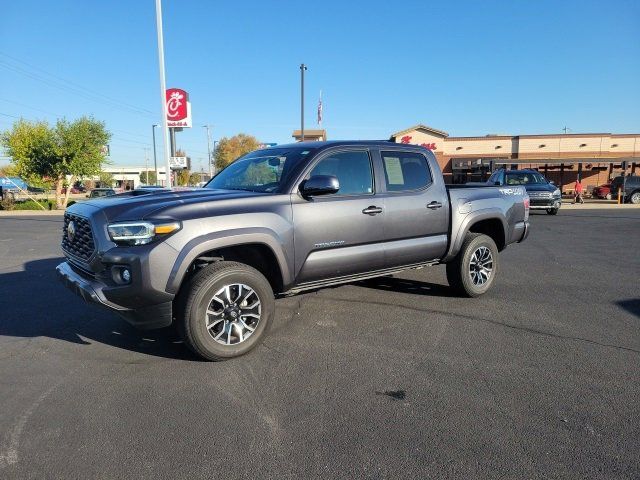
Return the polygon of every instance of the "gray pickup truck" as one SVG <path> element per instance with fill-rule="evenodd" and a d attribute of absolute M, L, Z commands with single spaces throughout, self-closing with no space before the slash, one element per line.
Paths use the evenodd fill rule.
<path fill-rule="evenodd" d="M 437 264 L 445 264 L 449 285 L 464 296 L 477 296 L 486 292 L 494 282 L 498 269 L 498 253 L 511 243 L 523 241 L 529 233 L 529 199 L 523 187 L 483 187 L 446 186 L 434 154 L 421 147 L 381 141 L 304 142 L 258 150 L 241 157 L 214 177 L 203 189 L 135 191 L 98 200 L 78 202 L 65 211 L 61 247 L 67 259 L 56 268 L 63 283 L 86 300 L 109 308 L 139 328 L 162 328 L 176 322 L 186 344 L 199 356 L 211 360 L 223 360 L 245 354 L 261 340 L 273 319 L 276 297 Z"/>

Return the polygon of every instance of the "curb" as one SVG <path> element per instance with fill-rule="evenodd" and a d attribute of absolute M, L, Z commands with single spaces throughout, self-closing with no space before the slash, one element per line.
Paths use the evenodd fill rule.
<path fill-rule="evenodd" d="M 62 216 L 65 212 L 65 210 L 12 210 L 10 211 L 0 210 L 0 217 L 10 217 L 33 216 Z"/>

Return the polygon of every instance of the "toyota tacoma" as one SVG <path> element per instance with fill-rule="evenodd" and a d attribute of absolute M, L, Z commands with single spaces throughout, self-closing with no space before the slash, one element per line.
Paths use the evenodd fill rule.
<path fill-rule="evenodd" d="M 186 344 L 198 355 L 208 360 L 223 360 L 247 353 L 262 339 L 274 318 L 274 298 L 328 286 L 397 273 L 409 269 L 445 263 L 448 282 L 459 294 L 472 297 L 483 294 L 494 284 L 498 270 L 498 253 L 512 243 L 524 241 L 529 231 L 529 200 L 524 186 L 484 186 L 446 185 L 434 154 L 423 147 L 380 141 L 343 141 L 299 143 L 261 149 L 243 156 L 218 173 L 203 189 L 136 190 L 102 199 L 75 203 L 65 211 L 61 247 L 67 260 L 56 267 L 59 277 L 67 287 L 89 302 L 110 308 L 135 326 L 144 329 L 167 327 L 175 322 Z"/>

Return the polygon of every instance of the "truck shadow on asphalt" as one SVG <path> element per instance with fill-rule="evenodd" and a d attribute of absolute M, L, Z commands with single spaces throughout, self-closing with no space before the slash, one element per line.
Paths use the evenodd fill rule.
<path fill-rule="evenodd" d="M 371 289 L 427 296 L 448 297 L 456 297 L 455 292 L 447 285 L 436 284 L 415 280 L 386 276 L 355 282 L 352 285 L 358 286 Z"/>
<path fill-rule="evenodd" d="M 129 325 L 115 314 L 84 302 L 69 291 L 58 281 L 55 268 L 64 258 L 49 258 L 25 263 L 23 271 L 0 273 L 0 336 L 23 338 L 47 337 L 77 344 L 90 345 L 95 342 L 148 355 L 172 359 L 200 361 L 184 345 L 173 328 L 149 331 L 139 331 Z"/>

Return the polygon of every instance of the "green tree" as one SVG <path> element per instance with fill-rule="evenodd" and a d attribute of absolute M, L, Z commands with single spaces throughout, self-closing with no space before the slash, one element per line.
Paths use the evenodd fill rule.
<path fill-rule="evenodd" d="M 111 187 L 114 185 L 115 181 L 113 174 L 109 172 L 105 172 L 103 171 L 99 173 L 99 182 L 101 187 Z"/>
<path fill-rule="evenodd" d="M 225 167 L 243 155 L 259 148 L 259 141 L 253 136 L 241 133 L 230 138 L 224 137 L 218 143 L 215 153 L 215 164 L 218 171 Z"/>
<path fill-rule="evenodd" d="M 150 171 L 144 170 L 140 175 L 140 182 L 147 185 L 156 185 L 157 183 L 156 173 L 155 170 L 148 170 Z"/>
<path fill-rule="evenodd" d="M 194 186 L 198 184 L 201 180 L 201 174 L 194 172 L 195 173 L 191 173 L 189 177 L 189 185 Z"/>
<path fill-rule="evenodd" d="M 103 123 L 88 117 L 82 117 L 76 121 L 70 122 L 64 119 L 58 120 L 55 126 L 50 127 L 47 122 L 30 122 L 22 119 L 16 122 L 11 129 L 3 133 L 0 139 L 20 175 L 27 178 L 35 176 L 42 178 L 48 177 L 54 181 L 55 189 L 56 209 L 66 209 L 70 193 L 69 187 L 63 197 L 62 190 L 64 184 L 73 185 L 76 179 L 98 174 L 105 159 L 101 151 L 103 145 L 108 143 L 110 136 Z"/>

